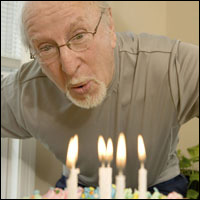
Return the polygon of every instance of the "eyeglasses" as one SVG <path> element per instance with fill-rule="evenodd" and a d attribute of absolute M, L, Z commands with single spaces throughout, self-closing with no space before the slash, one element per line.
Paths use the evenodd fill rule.
<path fill-rule="evenodd" d="M 98 29 L 100 23 L 102 18 L 103 12 L 101 12 L 101 15 L 97 25 L 94 31 L 95 32 L 82 32 L 77 34 L 68 40 L 65 44 L 58 46 L 59 45 L 48 44 L 41 47 L 37 51 L 33 52 L 30 53 L 30 57 L 31 59 L 35 59 L 37 55 L 42 61 L 47 61 L 50 59 L 55 59 L 60 56 L 60 48 L 64 46 L 67 46 L 70 50 L 74 51 L 79 52 L 87 50 L 90 46 Z"/>

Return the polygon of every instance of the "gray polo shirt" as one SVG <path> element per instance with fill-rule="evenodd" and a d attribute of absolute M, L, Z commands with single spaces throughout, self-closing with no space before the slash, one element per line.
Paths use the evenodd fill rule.
<path fill-rule="evenodd" d="M 89 110 L 80 108 L 72 104 L 66 97 L 42 72 L 36 61 L 25 64 L 15 73 L 4 79 L 1 86 L 1 137 L 21 138 L 22 139 L 33 137 L 39 140 L 63 163 L 65 163 L 67 146 L 69 140 L 74 134 L 78 134 L 79 138 L 79 155 L 77 166 L 80 170 L 79 181 L 87 186 L 98 186 L 98 170 L 100 163 L 98 159 L 97 144 L 98 137 L 101 133 L 106 140 L 111 137 L 114 144 L 114 159 L 116 154 L 117 139 L 120 132 L 124 132 L 126 136 L 127 148 L 127 163 L 124 172 L 126 176 L 126 186 L 134 188 L 138 187 L 138 170 L 140 166 L 137 153 L 137 138 L 138 134 L 142 134 L 146 146 L 147 158 L 145 165 L 148 171 L 148 186 L 150 186 L 165 181 L 174 177 L 180 173 L 178 161 L 176 154 L 176 148 L 178 141 L 178 132 L 181 125 L 194 117 L 199 117 L 199 48 L 196 46 L 169 39 L 165 37 L 146 34 L 136 35 L 132 33 L 117 33 L 117 46 L 115 49 L 115 72 L 106 97 L 104 101 L 100 106 Z M 115 164 L 115 159 L 112 163 L 113 171 L 113 183 L 117 170 Z M 192 132 L 187 133 L 192 137 Z"/>

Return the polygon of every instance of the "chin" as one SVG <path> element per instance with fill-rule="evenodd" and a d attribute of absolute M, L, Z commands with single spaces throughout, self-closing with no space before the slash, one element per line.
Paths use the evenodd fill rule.
<path fill-rule="evenodd" d="M 98 86 L 99 86 L 96 92 L 91 94 L 86 94 L 82 96 L 84 97 L 77 99 L 79 98 L 74 97 L 70 94 L 69 90 L 67 90 L 66 95 L 67 97 L 72 103 L 81 108 L 87 109 L 91 109 L 96 107 L 100 105 L 104 100 L 106 96 L 107 92 L 107 89 L 104 83 L 100 82 L 99 81 Z"/>

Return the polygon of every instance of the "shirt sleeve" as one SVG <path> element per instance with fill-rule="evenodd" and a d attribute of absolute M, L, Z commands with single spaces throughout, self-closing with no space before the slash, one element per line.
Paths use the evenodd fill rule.
<path fill-rule="evenodd" d="M 4 77 L 1 81 L 1 137 L 6 138 L 4 137 L 11 138 L 16 138 L 21 139 L 30 138 L 31 136 L 26 130 L 23 120 L 23 118 L 21 108 L 21 96 L 19 80 L 18 81 L 19 72 L 15 72 L 17 73 L 13 73 L 5 78 Z"/>
<path fill-rule="evenodd" d="M 176 50 L 172 53 L 171 57 L 172 57 L 170 65 L 169 74 L 169 78 L 172 95 L 173 100 L 177 111 L 177 115 L 180 126 L 194 117 L 199 117 L 199 47 L 188 43 L 178 42 L 178 45 L 176 45 Z"/>

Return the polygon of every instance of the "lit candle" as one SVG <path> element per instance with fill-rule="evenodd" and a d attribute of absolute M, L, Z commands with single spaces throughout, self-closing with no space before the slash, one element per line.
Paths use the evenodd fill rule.
<path fill-rule="evenodd" d="M 119 173 L 116 177 L 116 199 L 125 199 L 124 188 L 125 190 L 125 176 L 123 174 L 123 170 L 126 164 L 126 144 L 125 137 L 123 133 L 120 133 L 118 140 L 117 148 L 116 163 L 117 166 L 119 170 Z"/>
<path fill-rule="evenodd" d="M 141 163 L 141 168 L 139 169 L 138 180 L 139 195 L 139 199 L 145 199 L 147 198 L 146 193 L 147 195 L 147 171 L 144 167 L 144 162 L 146 158 L 146 153 L 144 144 L 143 139 L 141 135 L 139 135 L 138 138 L 138 153 L 139 159 Z"/>
<path fill-rule="evenodd" d="M 78 136 L 76 135 L 72 138 L 71 138 L 69 143 L 67 155 L 66 164 L 67 166 L 70 170 L 69 178 L 67 179 L 67 183 L 68 199 L 78 199 L 78 175 L 80 172 L 81 171 L 77 168 L 75 168 L 76 163 L 78 158 Z"/>
<path fill-rule="evenodd" d="M 107 168 L 108 167 L 110 167 L 110 165 L 113 159 L 113 144 L 111 138 L 109 138 L 107 143 L 106 156 L 106 160 L 108 164 Z"/>
<path fill-rule="evenodd" d="M 110 164 L 113 158 L 113 148 L 112 141 L 110 138 L 108 141 L 107 149 L 105 143 L 105 142 L 102 136 L 100 136 L 98 140 L 98 151 L 99 159 L 102 164 L 100 168 L 99 169 L 99 183 L 100 199 L 111 199 L 112 178 L 112 169 L 110 166 Z M 107 160 L 108 164 L 107 168 L 105 165 L 105 164 Z"/>
<path fill-rule="evenodd" d="M 107 176 L 106 181 L 107 189 L 106 187 L 107 200 L 108 198 L 111 199 L 112 195 L 112 172 L 111 163 L 113 159 L 113 144 L 111 138 L 109 138 L 107 144 L 106 157 L 107 165 L 106 169 L 107 173 L 106 177 Z"/>

